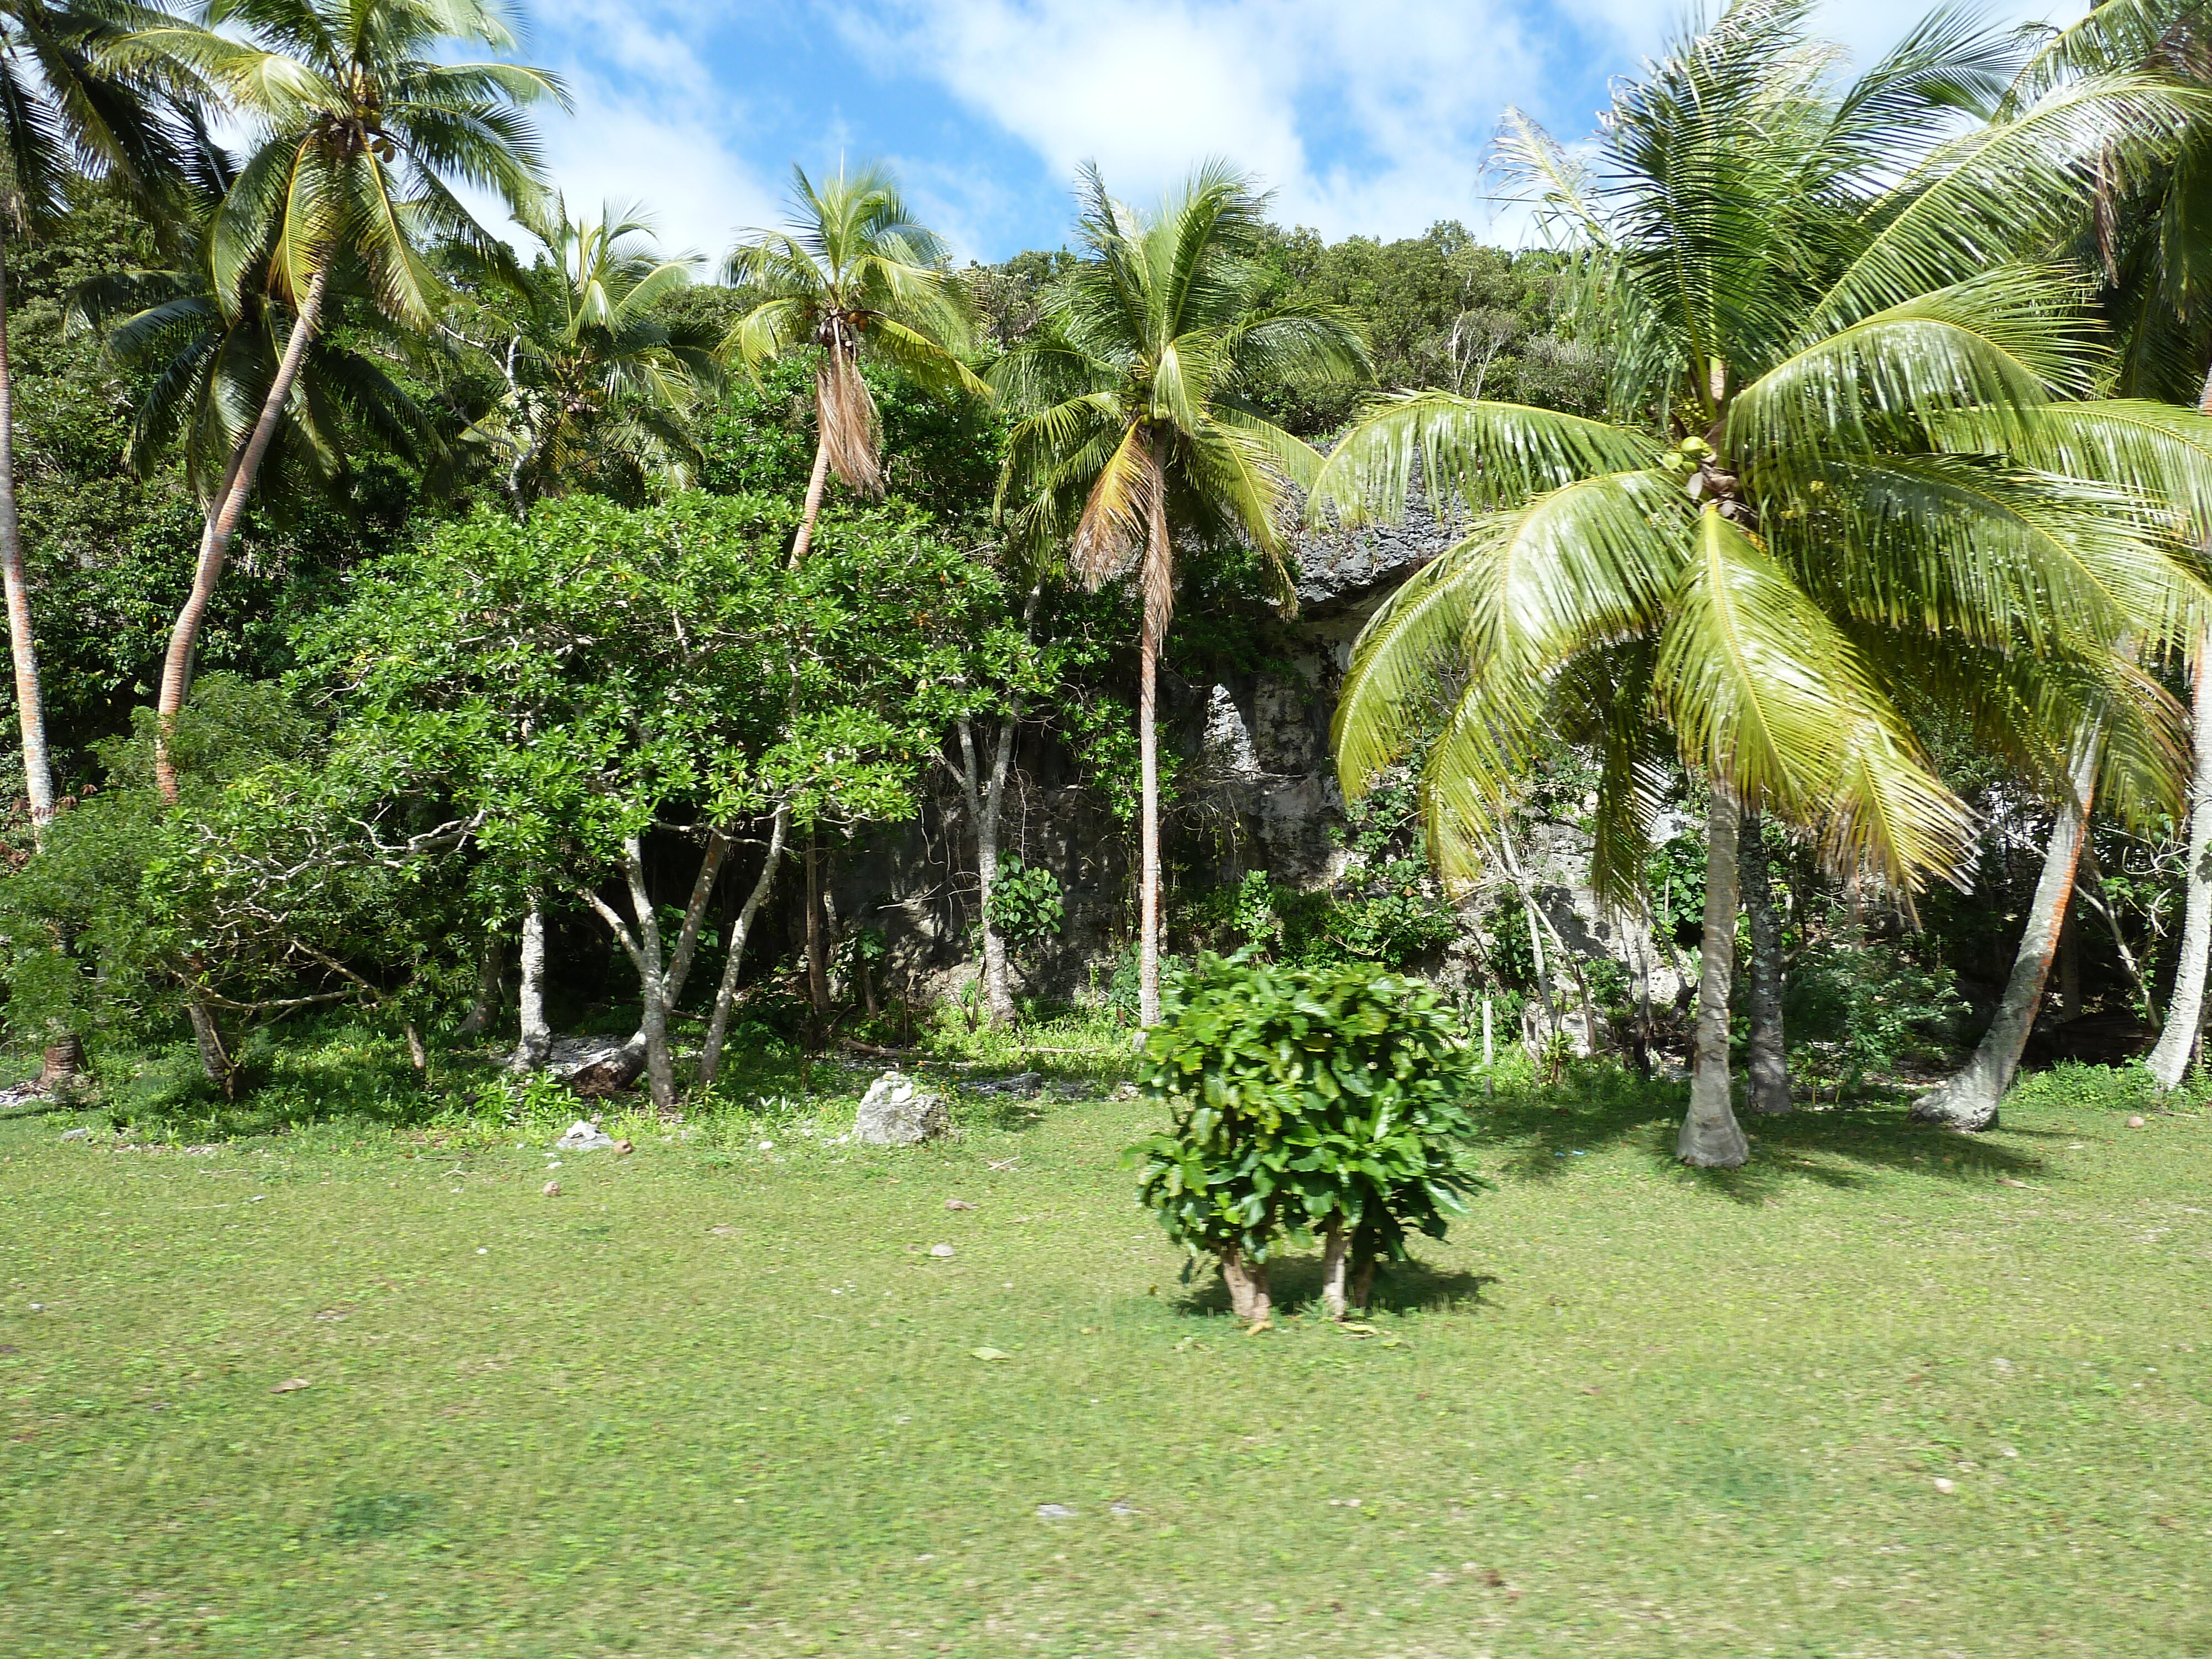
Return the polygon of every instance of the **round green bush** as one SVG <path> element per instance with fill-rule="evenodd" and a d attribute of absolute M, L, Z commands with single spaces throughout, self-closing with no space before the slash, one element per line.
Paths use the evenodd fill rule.
<path fill-rule="evenodd" d="M 1376 1259 L 1402 1260 L 1412 1231 L 1439 1237 L 1485 1182 L 1468 1164 L 1475 1067 L 1453 1015 L 1427 984 L 1364 963 L 1314 968 L 1261 963 L 1249 951 L 1225 959 L 1208 955 L 1165 984 L 1162 1021 L 1148 1035 L 1139 1081 L 1145 1095 L 1169 1108 L 1170 1127 L 1132 1147 L 1141 1200 L 1193 1255 L 1218 1258 L 1244 1313 L 1243 1284 L 1257 1278 L 1259 1318 L 1266 1317 L 1265 1262 L 1285 1240 L 1330 1239 L 1333 1261 L 1348 1251 L 1352 1302 L 1361 1303 Z"/>

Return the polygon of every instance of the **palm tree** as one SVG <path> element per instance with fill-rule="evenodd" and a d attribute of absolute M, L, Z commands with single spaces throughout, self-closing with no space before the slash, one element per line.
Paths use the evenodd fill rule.
<path fill-rule="evenodd" d="M 159 14 L 114 0 L 0 0 L 0 148 L 9 173 L 0 189 L 0 581 L 3 580 L 25 772 L 34 838 L 42 840 L 56 805 L 15 483 L 11 384 L 7 343 L 7 240 L 47 228 L 65 210 L 72 182 L 86 176 L 111 179 L 143 200 L 149 199 L 177 169 L 177 126 L 165 109 L 155 78 L 105 63 L 102 52 L 124 30 L 155 21 Z"/>
<path fill-rule="evenodd" d="M 208 262 L 225 313 L 242 307 L 248 279 L 260 272 L 294 318 L 256 421 L 230 459 L 206 522 L 191 591 L 172 629 L 157 706 L 156 781 L 174 799 L 177 775 L 160 738 L 172 726 L 188 691 L 194 646 L 233 538 L 293 393 L 308 347 L 321 328 L 334 274 L 353 264 L 386 318 L 418 333 L 429 331 L 441 307 L 441 287 L 423 249 L 423 238 L 489 241 L 447 181 L 489 190 L 519 210 L 541 191 L 535 142 L 520 107 L 544 96 L 565 97 L 547 72 L 501 63 L 447 63 L 441 54 L 459 46 L 508 50 L 516 43 L 500 0 L 204 0 L 198 23 L 173 21 L 134 31 L 112 54 L 125 66 L 161 66 L 202 86 L 256 130 L 251 153 L 210 223 Z"/>
<path fill-rule="evenodd" d="M 1011 433 L 999 494 L 1000 511 L 1014 501 L 1017 532 L 1050 541 L 1068 538 L 1073 570 L 1093 587 L 1134 569 L 1140 601 L 1138 718 L 1141 775 L 1140 1020 L 1148 1028 L 1159 1018 L 1160 889 L 1155 710 L 1157 666 L 1172 610 L 1176 540 L 1242 538 L 1267 555 L 1289 601 L 1282 557 L 1291 487 L 1310 482 L 1321 459 L 1312 448 L 1254 413 L 1239 395 L 1261 375 L 1343 384 L 1370 374 L 1366 349 L 1348 320 L 1331 307 L 1261 307 L 1262 273 L 1255 258 L 1265 228 L 1266 198 L 1221 162 L 1208 162 L 1150 215 L 1111 198 L 1095 166 L 1079 175 L 1080 237 L 1089 252 L 1049 283 L 1041 300 L 1042 325 L 993 368 L 988 379 L 1024 417 Z"/>
<path fill-rule="evenodd" d="M 879 494 L 882 435 L 878 413 L 859 365 L 864 353 L 882 360 L 930 389 L 988 398 L 991 392 L 960 359 L 970 333 L 965 293 L 946 267 L 942 239 L 915 222 L 888 171 L 871 164 L 817 185 L 795 165 L 791 221 L 784 228 L 748 232 L 726 263 L 726 278 L 758 299 L 729 333 L 723 347 L 751 373 L 794 350 L 817 349 L 822 353 L 814 376 L 817 444 L 792 562 L 803 562 L 813 536 L 830 471 L 858 494 Z"/>
<path fill-rule="evenodd" d="M 2073 27 L 2054 33 L 2021 71 L 2007 100 L 2013 109 L 2076 82 L 2132 73 L 2158 76 L 2198 92 L 2193 120 L 2171 153 L 2136 160 L 2104 157 L 2074 234 L 2079 263 L 2101 277 L 2097 303 L 2119 343 L 2109 379 L 2115 391 L 2132 397 L 2193 404 L 2212 416 L 2212 380 L 2204 371 L 2212 320 L 2203 248 L 2212 212 L 2212 112 L 2201 100 L 2212 79 L 2212 9 L 2201 0 L 2108 0 Z M 2080 771 L 2059 801 L 2039 880 L 1995 1018 L 1966 1066 L 1914 1105 L 1916 1118 L 1972 1131 L 1992 1127 L 2039 1012 L 2078 880 L 2095 787 L 2087 759 L 2100 733 L 2084 728 Z M 2212 612 L 2201 612 L 2190 627 L 2195 758 L 2188 815 L 2191 852 L 2182 941 L 2167 1021 L 2146 1064 L 2165 1088 L 2179 1084 L 2199 1030 L 2208 943 L 2212 943 L 2212 747 L 2204 735 L 2212 723 Z M 2061 455 L 2037 459 L 2126 483 L 2162 501 L 2200 550 L 2212 544 L 2212 422 L 2166 423 L 2158 447 L 2117 457 L 2095 441 L 2062 447 Z"/>
<path fill-rule="evenodd" d="M 969 342 L 970 322 L 965 292 L 949 270 L 944 241 L 913 219 L 888 171 L 872 163 L 848 175 L 841 164 L 837 176 L 818 186 L 795 164 L 790 220 L 783 228 L 748 231 L 726 262 L 726 277 L 757 298 L 725 340 L 724 349 L 757 378 L 760 368 L 794 350 L 819 350 L 814 380 L 817 445 L 790 560 L 803 564 L 814 536 L 830 471 L 858 494 L 880 494 L 882 434 L 878 411 L 860 367 L 863 353 L 896 368 L 923 386 L 946 394 L 992 395 L 958 356 Z M 827 942 L 823 924 L 819 836 L 810 823 L 805 849 L 805 934 L 810 995 L 818 1019 L 828 1016 Z"/>
<path fill-rule="evenodd" d="M 262 279 L 246 281 L 226 307 L 211 263 L 211 223 L 236 175 L 232 157 L 209 143 L 191 157 L 170 228 L 177 241 L 175 259 L 158 268 L 119 270 L 82 284 L 71 296 L 70 323 L 105 331 L 107 353 L 117 363 L 147 377 L 147 391 L 131 422 L 124 459 L 139 477 L 175 460 L 204 514 L 217 509 L 235 458 L 279 370 L 288 342 L 287 313 Z M 388 370 L 412 341 L 374 310 L 356 267 L 347 266 L 333 283 L 325 306 L 341 310 L 353 325 L 340 333 L 319 332 L 308 343 L 260 466 L 271 503 L 280 509 L 331 489 L 364 439 L 386 451 L 411 457 L 425 438 L 422 414 Z"/>
<path fill-rule="evenodd" d="M 2124 341 L 2117 384 L 2133 395 L 2194 404 L 2212 416 L 2212 116 L 2201 117 L 2171 163 L 2108 181 L 2082 234 L 2104 277 L 2100 298 Z M 2015 95 L 2024 97 L 2083 74 L 2145 70 L 2200 88 L 2212 88 L 2212 4 L 2204 0 L 2106 0 L 2073 27 L 2052 33 L 2021 75 Z M 2184 924 L 2166 1018 L 2145 1065 L 2163 1088 L 2177 1087 L 2191 1060 L 2202 1025 L 2207 962 L 2212 956 L 2212 615 L 2197 626 L 2190 647 L 2194 751 Z M 2047 959 L 2039 949 L 2044 935 L 2056 936 L 2058 921 L 2038 910 L 2024 938 L 2014 971 L 2029 1023 L 2041 1000 Z M 2079 852 L 2063 832 L 2046 848 L 2046 874 L 2054 902 L 2063 906 L 2072 897 L 2071 872 L 2062 886 L 2057 866 Z M 2212 520 L 2192 515 L 2191 531 L 2201 545 L 2212 545 Z M 2010 1071 L 1984 1066 L 1999 1092 Z"/>
<path fill-rule="evenodd" d="M 650 246 L 652 227 L 639 208 L 604 209 L 598 221 L 569 217 L 564 199 L 525 205 L 516 216 L 543 252 L 534 268 L 521 269 L 501 249 L 490 255 L 465 243 L 451 257 L 477 299 L 443 330 L 475 348 L 500 374 L 506 390 L 496 404 L 464 433 L 464 441 L 495 459 L 502 489 L 519 514 L 539 495 L 585 483 L 626 495 L 637 493 L 650 479 L 678 488 L 688 480 L 697 447 L 687 422 L 701 390 L 720 384 L 714 339 L 705 325 L 672 323 L 662 314 L 664 300 L 689 283 L 696 257 L 662 258 Z"/>
<path fill-rule="evenodd" d="M 2170 148 L 2190 120 L 2189 100 L 2145 77 L 2084 79 L 1961 135 L 1959 104 L 1996 105 L 2019 65 L 2009 41 L 1938 11 L 1856 82 L 1838 87 L 1801 0 L 1747 0 L 1617 92 L 1590 173 L 1516 117 L 1510 149 L 1577 248 L 1591 313 L 1616 339 L 1607 422 L 1425 392 L 1395 400 L 1340 443 L 1316 483 L 1316 503 L 1401 505 L 1418 457 L 1430 488 L 1476 511 L 1474 533 L 1401 590 L 1363 634 L 1337 711 L 1338 767 L 1348 793 L 1432 731 L 1424 776 L 1432 848 L 1449 877 L 1477 869 L 1532 742 L 1547 726 L 1592 734 L 1604 758 L 1594 880 L 1617 903 L 1636 902 L 1662 731 L 1710 790 L 1708 885 L 1692 1100 L 1677 1151 L 1692 1164 L 1735 1166 L 1748 1152 L 1730 1105 L 1727 1019 L 1736 915 L 1738 817 L 1755 806 L 1814 840 L 1831 866 L 1910 897 L 1929 877 L 1959 878 L 1974 836 L 1971 814 L 1935 775 L 1905 708 L 1942 708 L 1969 717 L 1978 738 L 2062 800 L 2086 764 L 2124 811 L 2147 815 L 2177 789 L 2179 713 L 2130 655 L 2172 643 L 2204 595 L 2156 503 L 2102 480 L 2154 473 L 2197 417 L 2160 406 L 2087 401 L 2097 352 L 2081 283 L 2047 260 L 2106 164 Z M 2094 726 L 2106 741 L 2086 762 L 2075 738 Z"/>

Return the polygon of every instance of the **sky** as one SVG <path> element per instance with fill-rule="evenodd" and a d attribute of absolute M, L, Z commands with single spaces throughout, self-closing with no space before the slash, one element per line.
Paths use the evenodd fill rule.
<path fill-rule="evenodd" d="M 1115 196 L 1149 203 L 1203 156 L 1223 155 L 1273 190 L 1275 218 L 1338 238 L 1416 236 L 1437 219 L 1457 219 L 1483 237 L 1510 245 L 1526 234 L 1525 210 L 1492 201 L 1482 164 L 1504 108 L 1517 105 L 1569 143 L 1589 133 L 1612 76 L 1632 73 L 1684 14 L 1675 0 L 517 0 L 529 20 L 523 57 L 566 77 L 575 113 L 546 111 L 541 124 L 549 164 L 573 211 L 641 203 L 668 250 L 720 257 L 743 229 L 781 222 L 793 163 L 833 172 L 842 158 L 890 163 L 918 217 L 946 236 L 960 258 L 989 261 L 1070 240 L 1070 182 L 1079 162 L 1095 158 Z M 1824 0 L 1821 27 L 1866 63 L 1928 9 L 1926 0 Z M 2083 0 L 1987 0 L 1995 21 L 2071 21 Z"/>

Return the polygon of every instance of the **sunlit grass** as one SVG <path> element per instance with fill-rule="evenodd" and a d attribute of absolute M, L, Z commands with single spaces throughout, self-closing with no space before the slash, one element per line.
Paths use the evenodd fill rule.
<path fill-rule="evenodd" d="M 1589 1073 L 1550 1096 L 1510 1086 L 1490 1109 L 1486 1170 L 1501 1182 L 1455 1237 L 1389 1281 L 1369 1336 L 1342 1334 L 1306 1311 L 1316 1273 L 1298 1253 L 1276 1275 L 1292 1312 L 1274 1334 L 1242 1337 L 1135 1206 L 1119 1150 L 1147 1125 L 1138 1103 L 957 1097 L 958 1140 L 899 1152 L 839 1140 L 868 1073 L 756 1066 L 725 1104 L 678 1126 L 603 1112 L 633 1155 L 549 1153 L 551 1123 L 392 1107 L 410 1080 L 364 1047 L 361 1112 L 197 1153 L 118 1144 L 100 1118 L 46 1115 L 0 1121 L 0 1653 L 14 1656 L 800 1655 L 1304 1656 L 2184 1655 L 2211 1645 L 2212 1444 L 2212 1121 L 2037 1103 L 1972 1140 L 1862 1109 L 1760 1124 L 1755 1162 L 1736 1176 L 1692 1175 L 1667 1158 L 1680 1095 Z"/>

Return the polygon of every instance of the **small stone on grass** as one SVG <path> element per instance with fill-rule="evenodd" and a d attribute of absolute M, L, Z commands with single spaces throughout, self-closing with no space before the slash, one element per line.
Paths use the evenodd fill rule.
<path fill-rule="evenodd" d="M 1038 1505 L 1036 1512 L 1040 1518 L 1052 1520 L 1074 1518 L 1079 1514 L 1076 1510 L 1069 1506 L 1055 1503 L 1048 1503 Z"/>
<path fill-rule="evenodd" d="M 1956 1483 L 1949 1479 L 1937 1476 L 1933 1482 L 1936 1490 L 1942 1494 L 1949 1495 L 1956 1491 Z"/>
<path fill-rule="evenodd" d="M 276 1384 L 270 1390 L 273 1394 L 283 1394 L 305 1389 L 313 1386 L 312 1382 L 305 1378 L 292 1378 Z"/>
<path fill-rule="evenodd" d="M 549 1197 L 558 1197 L 561 1194 L 562 1188 L 557 1180 L 546 1182 L 542 1189 L 543 1195 Z"/>
<path fill-rule="evenodd" d="M 979 1208 L 975 1204 L 957 1198 L 952 1198 L 946 1201 L 945 1207 L 948 1212 L 971 1212 Z"/>
<path fill-rule="evenodd" d="M 955 1249 L 948 1243 L 940 1243 L 931 1245 L 928 1253 L 932 1257 L 943 1259 L 953 1257 L 956 1254 Z"/>

